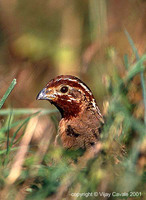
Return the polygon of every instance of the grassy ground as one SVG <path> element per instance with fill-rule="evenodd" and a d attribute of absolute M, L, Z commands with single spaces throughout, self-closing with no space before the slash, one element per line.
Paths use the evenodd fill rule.
<path fill-rule="evenodd" d="M 101 135 L 101 140 L 96 147 L 94 152 L 87 152 L 83 155 L 82 151 L 67 151 L 58 146 L 54 147 L 53 143 L 56 130 L 56 123 L 57 119 L 56 110 L 26 109 L 1 109 L 0 114 L 2 121 L 0 132 L 0 191 L 1 199 L 33 199 L 37 200 L 48 199 L 96 199 L 136 199 L 143 200 L 146 196 L 144 188 L 145 184 L 145 158 L 146 142 L 145 138 L 146 122 L 146 102 L 144 78 L 144 63 L 146 60 L 146 55 L 139 57 L 136 49 L 128 33 L 126 32 L 136 58 L 134 62 L 131 58 L 124 57 L 125 72 L 122 76 L 116 71 L 112 77 L 105 76 L 105 85 L 107 88 L 109 98 L 104 103 L 105 125 Z M 16 80 L 13 80 L 10 86 L 0 102 L 0 109 L 5 101 L 16 84 Z M 139 89 L 143 97 L 136 102 L 132 95 L 139 95 Z"/>

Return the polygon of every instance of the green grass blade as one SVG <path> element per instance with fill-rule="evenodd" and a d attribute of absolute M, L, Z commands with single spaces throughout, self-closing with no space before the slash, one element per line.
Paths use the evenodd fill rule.
<path fill-rule="evenodd" d="M 128 80 L 134 77 L 135 75 L 144 71 L 143 62 L 145 62 L 146 60 L 146 55 L 142 56 L 131 68 L 131 70 L 130 68 L 125 78 L 127 80 Z"/>
<path fill-rule="evenodd" d="M 137 60 L 139 60 L 140 56 L 139 58 L 138 52 L 132 39 L 130 35 L 126 29 L 124 31 L 127 37 L 131 47 L 132 47 L 132 49 L 135 55 Z"/>
<path fill-rule="evenodd" d="M 12 112 L 11 113 L 9 116 L 8 124 L 7 137 L 7 149 L 6 154 L 8 154 L 9 150 L 9 136 L 10 126 L 11 122 Z"/>
<path fill-rule="evenodd" d="M 12 91 L 14 87 L 16 84 L 16 79 L 13 79 L 13 80 L 10 85 L 9 87 L 2 98 L 0 102 L 0 109 L 1 109 L 4 103 Z"/>
<path fill-rule="evenodd" d="M 28 123 L 31 118 L 35 116 L 34 114 L 33 116 L 31 116 L 27 117 L 24 121 L 15 132 L 12 137 L 10 147 L 12 147 L 14 141 L 17 135 L 17 134 L 24 125 Z"/>
<path fill-rule="evenodd" d="M 9 125 L 11 123 L 8 123 L 8 130 L 7 142 L 7 146 L 6 155 L 7 153 L 5 160 L 4 165 L 8 165 L 7 164 L 9 160 L 9 155 L 11 148 L 13 144 L 14 139 L 16 138 L 17 134 L 22 127 L 33 117 L 37 115 L 39 112 L 34 113 L 32 116 L 27 117 L 24 121 L 16 131 L 13 136 L 11 142 L 9 146 L 9 132 L 11 125 Z M 9 121 L 12 121 L 10 119 L 9 117 Z"/>
<path fill-rule="evenodd" d="M 58 112 L 57 111 L 57 109 L 51 109 L 53 110 L 47 109 L 40 109 L 42 108 L 38 109 L 33 109 L 35 108 L 29 109 L 23 109 L 19 108 L 17 109 L 13 109 L 13 115 L 20 115 L 33 114 L 37 112 L 38 110 L 40 113 L 40 115 L 50 114 Z M 0 113 L 1 116 L 8 115 L 11 113 L 11 109 L 2 109 L 1 108 Z"/>
<path fill-rule="evenodd" d="M 144 121 L 146 125 L 146 89 L 144 77 L 144 73 L 143 70 L 140 74 L 141 78 L 141 82 L 143 94 L 144 104 L 145 111 L 144 114 Z M 136 58 L 138 62 L 140 58 L 136 47 L 135 46 L 135 45 L 131 37 L 126 29 L 125 28 L 125 33 L 131 46 L 134 53 L 136 57 Z"/>
<path fill-rule="evenodd" d="M 19 120 L 11 124 L 9 128 L 10 128 L 10 129 L 15 127 L 24 121 L 24 118 L 23 120 Z M 8 126 L 5 126 L 0 129 L 0 134 L 4 133 L 8 131 Z"/>
<path fill-rule="evenodd" d="M 124 56 L 124 62 L 126 70 L 128 70 L 129 67 L 128 56 L 126 53 Z"/>
<path fill-rule="evenodd" d="M 5 150 L 0 150 L 0 155 L 6 154 L 7 150 L 8 149 L 3 149 Z M 14 151 L 19 149 L 19 147 L 15 147 L 10 149 L 12 150 L 10 151 Z"/>
<path fill-rule="evenodd" d="M 22 134 L 19 138 L 12 142 L 14 143 L 11 145 L 14 145 L 18 143 L 22 138 L 25 133 L 28 122 L 27 122 L 22 126 L 26 125 L 25 126 L 23 130 Z"/>
<path fill-rule="evenodd" d="M 19 120 L 11 124 L 10 123 L 9 129 L 13 128 L 24 122 L 26 119 L 22 119 L 24 120 Z M 3 133 L 7 132 L 8 130 L 8 126 L 5 126 L 0 129 L 0 134 Z M 38 114 L 40 112 L 37 112 L 35 113 L 31 116 L 28 117 L 32 117 Z M 13 114 L 14 114 L 14 113 L 13 112 Z"/>

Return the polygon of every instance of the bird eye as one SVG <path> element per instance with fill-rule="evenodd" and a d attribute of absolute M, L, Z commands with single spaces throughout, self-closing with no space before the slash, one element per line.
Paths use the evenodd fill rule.
<path fill-rule="evenodd" d="M 66 93 L 68 91 L 68 87 L 67 86 L 63 86 L 60 90 L 62 93 Z"/>

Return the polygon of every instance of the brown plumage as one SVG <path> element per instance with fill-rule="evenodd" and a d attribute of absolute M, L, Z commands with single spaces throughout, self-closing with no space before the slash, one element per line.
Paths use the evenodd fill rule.
<path fill-rule="evenodd" d="M 59 124 L 59 135 L 61 139 L 63 146 L 68 149 L 77 149 L 79 148 L 86 149 L 95 145 L 99 140 L 101 127 L 104 122 L 103 118 L 97 105 L 94 97 L 90 89 L 81 80 L 76 77 L 69 75 L 61 75 L 49 81 L 45 88 L 38 93 L 37 99 L 42 100 L 48 100 L 57 107 L 61 114 L 62 118 Z"/>

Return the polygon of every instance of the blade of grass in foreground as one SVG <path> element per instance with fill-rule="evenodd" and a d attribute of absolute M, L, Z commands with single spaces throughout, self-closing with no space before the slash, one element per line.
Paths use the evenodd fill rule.
<path fill-rule="evenodd" d="M 50 114 L 58 112 L 58 111 L 59 110 L 55 109 L 50 110 L 52 109 L 48 109 L 36 108 L 38 109 L 32 108 L 26 109 L 20 108 L 16 108 L 14 109 L 13 110 L 13 115 L 20 115 L 33 114 L 39 111 L 40 113 L 40 115 Z M 0 111 L 0 115 L 9 115 L 11 113 L 11 109 L 1 109 Z"/>
<path fill-rule="evenodd" d="M 144 115 L 144 121 L 146 125 L 146 90 L 144 76 L 144 72 L 142 72 L 144 71 L 140 72 L 141 80 L 142 89 L 143 93 L 144 105 L 145 110 Z M 141 60 L 140 59 L 137 49 L 135 46 L 135 45 L 131 37 L 126 29 L 125 28 L 125 33 L 131 46 L 134 53 L 137 61 Z"/>
<path fill-rule="evenodd" d="M 7 144 L 6 157 L 5 158 L 4 165 L 8 165 L 7 164 L 9 160 L 9 154 L 12 147 L 14 141 L 17 135 L 17 134 L 23 126 L 27 124 L 31 118 L 36 116 L 39 112 L 37 112 L 33 114 L 25 119 L 23 122 L 14 133 L 12 137 L 12 139 L 9 145 L 9 132 L 11 125 L 11 124 L 8 125 L 8 129 Z M 17 142 L 19 139 L 18 137 L 18 139 Z M 23 136 L 22 134 L 21 136 Z"/>
<path fill-rule="evenodd" d="M 0 155 L 6 154 L 7 150 L 8 149 L 3 149 L 5 150 L 0 150 Z M 12 149 L 11 147 L 11 152 L 19 149 L 19 147 L 13 147 Z"/>
<path fill-rule="evenodd" d="M 31 118 L 35 117 L 39 112 L 38 112 L 36 113 L 35 113 L 32 115 L 26 118 L 16 131 L 14 133 L 11 140 L 10 147 L 11 148 L 16 137 L 18 132 L 19 132 L 21 128 L 27 124 Z"/>
<path fill-rule="evenodd" d="M 9 129 L 13 128 L 24 122 L 27 118 L 25 119 L 19 120 L 9 125 Z M 8 126 L 7 125 L 5 126 L 0 129 L 0 134 L 4 133 L 8 131 Z M 32 116 L 27 117 L 30 118 L 38 114 L 39 112 L 40 114 L 39 110 L 38 112 L 33 113 Z"/>
<path fill-rule="evenodd" d="M 126 70 L 128 70 L 129 66 L 128 55 L 126 53 L 124 56 L 124 61 Z"/>
<path fill-rule="evenodd" d="M 4 103 L 12 91 L 17 82 L 16 83 L 16 79 L 13 79 L 13 80 L 10 85 L 9 87 L 2 98 L 0 102 L 0 109 L 1 109 Z"/>
<path fill-rule="evenodd" d="M 24 122 L 24 118 L 23 120 L 19 120 L 11 124 L 10 125 L 9 127 L 10 129 L 15 127 L 19 125 L 19 124 Z M 0 134 L 2 134 L 8 131 L 8 126 L 5 126 L 0 129 Z"/>
<path fill-rule="evenodd" d="M 11 113 L 9 116 L 8 124 L 7 137 L 7 152 L 5 153 L 8 153 L 9 149 L 9 136 L 10 126 L 11 122 L 12 112 Z"/>

